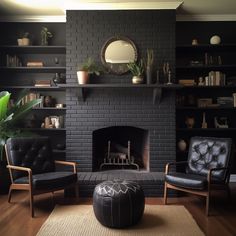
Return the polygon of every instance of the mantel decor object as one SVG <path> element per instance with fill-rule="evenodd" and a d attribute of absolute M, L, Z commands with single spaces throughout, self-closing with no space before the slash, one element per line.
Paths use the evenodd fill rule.
<path fill-rule="evenodd" d="M 127 66 L 128 63 L 132 63 L 137 61 L 138 56 L 137 51 L 137 49 L 133 41 L 126 37 L 122 36 L 115 36 L 108 39 L 103 46 L 101 50 L 101 60 L 103 64 L 111 74 L 121 75 L 129 71 L 129 69 Z"/>
<path fill-rule="evenodd" d="M 102 70 L 94 61 L 90 56 L 82 65 L 78 67 L 77 76 L 79 85 L 80 84 L 85 84 L 89 83 L 89 79 L 90 75 L 95 74 L 95 75 L 99 76 Z"/>
<path fill-rule="evenodd" d="M 152 77 L 153 65 L 154 55 L 154 51 L 151 49 L 147 49 L 147 54 L 146 69 L 146 80 L 147 84 L 152 84 Z"/>
<path fill-rule="evenodd" d="M 143 75 L 144 73 L 144 65 L 143 60 L 140 60 L 139 64 L 138 62 L 130 62 L 127 66 L 132 74 L 133 75 L 132 79 L 132 83 L 135 84 L 139 84 L 143 83 L 144 79 Z"/>

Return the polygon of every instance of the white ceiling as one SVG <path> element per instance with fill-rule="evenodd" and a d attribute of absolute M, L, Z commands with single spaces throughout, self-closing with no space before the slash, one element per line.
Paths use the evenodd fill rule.
<path fill-rule="evenodd" d="M 177 9 L 177 20 L 236 20 L 236 0 L 183 0 L 183 4 L 181 0 L 148 0 L 148 2 L 141 0 L 128 0 L 130 1 L 120 0 L 116 1 L 112 0 L 39 0 L 0 0 L 0 19 L 13 20 L 39 20 L 44 21 L 56 20 L 61 21 L 65 20 L 65 11 L 68 9 L 123 9 Z"/>

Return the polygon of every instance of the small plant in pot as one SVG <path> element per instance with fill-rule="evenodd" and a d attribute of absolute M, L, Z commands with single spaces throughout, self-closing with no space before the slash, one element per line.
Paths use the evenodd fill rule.
<path fill-rule="evenodd" d="M 42 27 L 41 32 L 41 45 L 43 46 L 47 46 L 49 43 L 49 39 L 53 37 L 53 34 L 49 31 L 47 27 Z"/>
<path fill-rule="evenodd" d="M 27 32 L 24 33 L 23 32 L 21 38 L 18 38 L 17 41 L 19 46 L 29 46 L 30 44 L 30 42 L 29 33 Z"/>
<path fill-rule="evenodd" d="M 138 84 L 143 83 L 144 79 L 144 75 L 143 77 L 144 71 L 144 64 L 142 58 L 139 63 L 137 62 L 131 62 L 127 64 L 128 69 L 129 69 L 133 76 L 132 79 L 132 83 L 134 84 Z"/>
<path fill-rule="evenodd" d="M 101 70 L 97 64 L 96 66 L 96 64 L 92 58 L 88 58 L 82 65 L 78 67 L 77 76 L 79 85 L 80 84 L 87 84 L 89 81 L 89 77 L 94 74 L 98 76 L 100 75 L 101 71 Z"/>

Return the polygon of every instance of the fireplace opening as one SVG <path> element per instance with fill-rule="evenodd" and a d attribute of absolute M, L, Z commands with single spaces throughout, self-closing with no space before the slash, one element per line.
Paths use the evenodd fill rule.
<path fill-rule="evenodd" d="M 148 131 L 140 128 L 129 126 L 113 126 L 95 130 L 93 133 L 93 171 L 97 171 L 115 169 L 124 169 L 149 170 L 149 142 Z"/>

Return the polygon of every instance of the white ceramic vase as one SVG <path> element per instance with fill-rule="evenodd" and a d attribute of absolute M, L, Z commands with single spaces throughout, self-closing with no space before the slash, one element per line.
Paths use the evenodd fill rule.
<path fill-rule="evenodd" d="M 133 76 L 132 79 L 132 83 L 135 84 L 139 84 L 143 83 L 143 77 L 137 76 Z"/>

